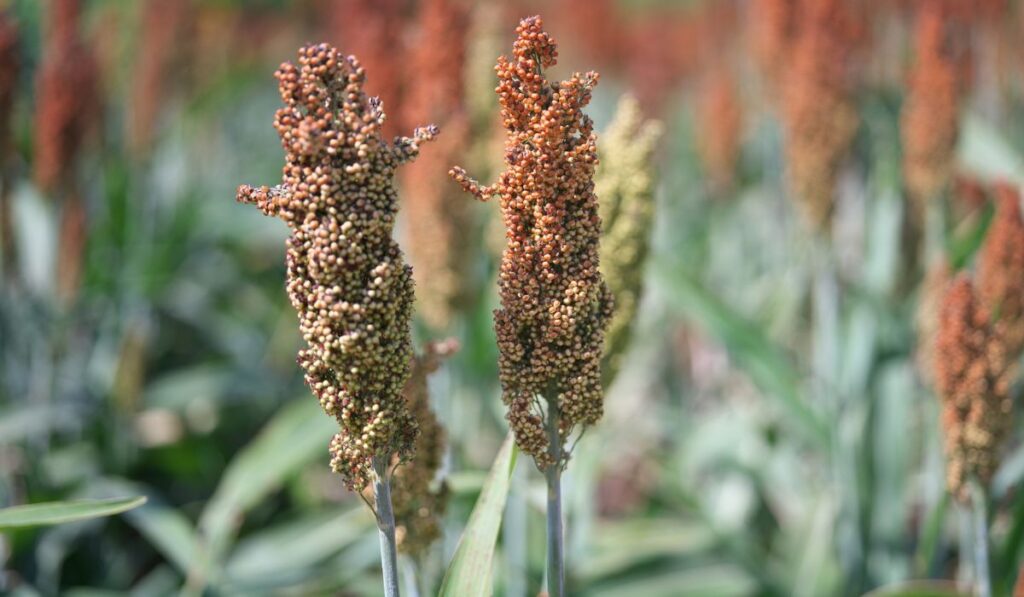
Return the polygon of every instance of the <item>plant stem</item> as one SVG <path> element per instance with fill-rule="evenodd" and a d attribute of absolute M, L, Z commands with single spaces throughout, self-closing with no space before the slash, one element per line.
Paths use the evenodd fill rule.
<path fill-rule="evenodd" d="M 398 563 L 395 534 L 395 522 L 391 498 L 390 475 L 388 471 L 390 455 L 384 457 L 378 456 L 373 458 L 375 507 L 379 534 L 384 591 L 386 597 L 400 597 Z"/>
<path fill-rule="evenodd" d="M 991 597 L 992 593 L 989 566 L 989 559 L 986 493 L 984 488 L 975 478 L 968 482 L 971 496 L 974 534 L 975 579 L 978 597 Z"/>
<path fill-rule="evenodd" d="M 555 463 L 547 467 L 545 473 L 547 484 L 547 581 L 549 597 L 564 597 L 564 567 L 562 521 L 561 494 L 560 482 L 561 477 L 562 441 L 559 429 L 559 415 L 556 398 L 548 398 L 547 428 L 549 443 L 549 454 Z"/>

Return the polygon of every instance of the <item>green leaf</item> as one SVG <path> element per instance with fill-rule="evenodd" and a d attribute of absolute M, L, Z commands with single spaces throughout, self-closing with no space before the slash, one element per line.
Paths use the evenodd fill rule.
<path fill-rule="evenodd" d="M 497 456 L 488 479 L 482 491 L 443 580 L 439 595 L 443 597 L 477 597 L 491 595 L 493 591 L 492 580 L 495 548 L 510 484 L 511 475 L 516 463 L 517 450 L 510 432 Z"/>
<path fill-rule="evenodd" d="M 144 495 L 124 498 L 39 503 L 0 509 L 0 530 L 23 527 L 54 525 L 114 515 L 140 506 L 146 502 Z"/>
<path fill-rule="evenodd" d="M 227 574 L 233 585 L 260 586 L 278 584 L 287 579 L 302 575 L 310 568 L 325 561 L 364 536 L 375 527 L 373 515 L 360 501 L 353 509 L 340 514 L 336 512 L 313 515 L 260 532 L 239 543 L 226 566 Z"/>
<path fill-rule="evenodd" d="M 336 431 L 336 424 L 332 418 L 324 414 L 315 400 L 305 397 L 287 404 L 256 437 L 229 464 L 213 496 L 202 513 L 199 522 L 201 537 L 190 568 L 190 588 L 194 593 L 220 574 L 219 566 L 245 513 L 282 485 L 286 479 L 318 457 L 325 457 L 331 435 Z"/>
<path fill-rule="evenodd" d="M 189 520 L 179 511 L 172 507 L 153 504 L 148 505 L 128 513 L 125 518 L 133 526 L 171 563 L 182 573 L 186 573 L 197 541 L 195 530 Z"/>
<path fill-rule="evenodd" d="M 666 286 L 665 296 L 669 304 L 691 323 L 722 342 L 736 361 L 767 396 L 778 399 L 781 407 L 790 415 L 787 419 L 797 424 L 807 437 L 826 450 L 830 445 L 830 431 L 820 416 L 805 403 L 800 388 L 800 377 L 783 350 L 770 341 L 757 326 L 734 311 L 719 298 L 700 286 L 693 276 L 680 267 L 674 266 L 663 258 L 655 258 L 651 265 L 654 278 Z"/>
<path fill-rule="evenodd" d="M 957 152 L 959 161 L 966 170 L 983 179 L 990 181 L 1001 179 L 1020 184 L 1024 183 L 1024 160 L 997 128 L 986 122 L 976 114 L 970 114 L 963 118 Z"/>
<path fill-rule="evenodd" d="M 721 597 L 734 595 L 738 596 L 755 594 L 755 585 L 743 571 L 735 567 L 726 565 L 705 565 L 698 568 L 669 570 L 662 572 L 649 572 L 624 580 L 593 588 L 587 591 L 587 595 L 595 597 L 628 597 L 638 595 L 649 597 L 705 597 L 712 596 Z"/>

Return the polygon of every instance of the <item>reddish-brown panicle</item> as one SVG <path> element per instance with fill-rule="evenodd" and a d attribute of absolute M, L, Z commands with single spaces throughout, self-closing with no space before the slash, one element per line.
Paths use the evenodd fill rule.
<path fill-rule="evenodd" d="M 962 273 L 947 288 L 939 313 L 939 326 L 935 342 L 934 367 L 935 387 L 942 403 L 942 423 L 947 461 L 947 480 L 950 491 L 961 501 L 968 498 L 966 483 L 973 477 L 985 485 L 998 467 L 1000 450 L 1011 421 L 1010 412 L 1012 404 L 1009 395 L 1012 369 L 1005 343 L 990 325 L 990 313 L 982 304 L 969 277 Z"/>
<path fill-rule="evenodd" d="M 992 314 L 997 331 L 1003 336 L 1011 355 L 1018 355 L 1024 347 L 1024 222 L 1022 218 L 1020 193 L 1017 188 L 1004 183 L 996 187 L 996 212 L 978 259 L 978 292 L 985 306 Z"/>
<path fill-rule="evenodd" d="M 575 74 L 565 81 L 549 82 L 543 72 L 555 64 L 557 53 L 555 41 L 544 31 L 540 17 L 521 20 L 511 57 L 500 56 L 497 67 L 499 104 L 507 138 L 505 146 L 506 169 L 493 186 L 482 186 L 457 166 L 450 173 L 463 188 L 483 200 L 498 195 L 508 241 L 502 257 L 499 276 L 501 307 L 495 313 L 500 373 L 509 421 L 521 450 L 533 456 L 540 468 L 565 464 L 568 454 L 553 462 L 542 422 L 541 398 L 558 411 L 560 441 L 564 442 L 577 425 L 593 425 L 603 413 L 600 368 L 605 329 L 612 312 L 612 299 L 599 271 L 598 245 L 601 227 L 593 180 L 596 163 L 596 137 L 591 119 L 583 113 L 599 76 L 595 73 Z"/>
<path fill-rule="evenodd" d="M 393 178 L 397 165 L 415 158 L 421 143 L 435 137 L 435 127 L 417 129 L 413 138 L 398 138 L 393 145 L 384 141 L 380 130 L 385 117 L 379 102 L 364 92 L 365 71 L 354 57 L 346 56 L 327 44 L 305 46 L 299 52 L 299 64 L 284 63 L 276 73 L 284 106 L 276 112 L 275 123 L 286 155 L 282 184 L 272 188 L 239 187 L 238 201 L 255 204 L 266 214 L 281 218 L 292 231 L 287 243 L 287 293 L 300 319 L 300 331 L 307 346 L 297 356 L 308 384 L 325 411 L 336 418 L 341 429 L 331 443 L 332 467 L 352 490 L 359 490 L 368 483 L 372 458 L 410 457 L 418 428 L 402 396 L 412 357 L 410 326 L 414 296 L 411 272 L 392 236 L 398 204 Z"/>
<path fill-rule="evenodd" d="M 414 163 L 403 169 L 401 179 L 405 204 L 407 240 L 417 288 L 417 312 L 432 330 L 446 330 L 455 311 L 465 305 L 469 297 L 468 271 L 473 255 L 475 205 L 464 197 L 447 179 L 447 168 L 465 157 L 471 144 L 469 119 L 466 108 L 465 83 L 466 44 L 469 25 L 469 10 L 458 0 L 425 0 L 421 7 L 419 34 L 414 45 L 418 50 L 410 55 L 404 109 L 406 122 L 435 122 L 445 131 L 444 135 Z"/>
<path fill-rule="evenodd" d="M 402 121 L 404 100 L 403 72 L 405 68 L 405 29 L 407 24 L 409 3 L 404 0 L 326 0 L 324 6 L 327 11 L 325 22 L 330 29 L 337 46 L 352 54 L 357 55 L 368 72 L 374 75 L 367 88 L 369 95 L 379 97 L 390 116 L 383 128 L 385 139 L 407 129 Z"/>
<path fill-rule="evenodd" d="M 147 150 L 150 146 L 160 111 L 166 102 L 166 95 L 172 91 L 169 82 L 174 81 L 174 65 L 181 60 L 186 44 L 182 42 L 192 14 L 191 0 L 146 0 L 142 7 L 140 45 L 133 70 L 131 97 L 131 109 L 128 121 L 128 139 L 131 149 L 137 152 Z"/>
<path fill-rule="evenodd" d="M 15 95 L 22 64 L 22 59 L 19 48 L 19 37 L 17 25 L 13 18 L 6 10 L 0 9 L 0 251 L 2 255 L 0 265 L 0 274 L 12 271 L 17 261 L 15 252 L 13 212 L 11 204 L 10 175 L 8 161 L 13 146 L 12 133 L 12 121 Z"/>
<path fill-rule="evenodd" d="M 78 155 L 89 129 L 98 115 L 98 67 L 92 52 L 79 33 L 80 9 L 79 0 L 54 0 L 49 5 L 41 62 L 36 82 L 35 147 L 35 177 L 38 184 L 48 192 L 67 185 L 73 177 Z"/>
<path fill-rule="evenodd" d="M 908 81 L 907 97 L 901 113 L 901 133 L 904 151 L 903 168 L 908 192 L 914 200 L 919 217 L 926 202 L 933 198 L 949 184 L 958 129 L 958 124 L 960 86 L 957 57 L 953 55 L 955 48 L 955 27 L 942 7 L 942 2 L 930 2 L 919 5 L 915 33 L 915 62 Z"/>
<path fill-rule="evenodd" d="M 797 25 L 798 0 L 752 0 L 749 4 L 749 11 L 747 25 L 750 31 L 749 42 L 757 64 L 772 93 L 778 93 L 782 85 L 782 78 L 788 64 L 791 49 L 796 37 Z"/>
<path fill-rule="evenodd" d="M 698 116 L 696 122 L 700 132 L 697 141 L 698 153 L 706 174 L 715 192 L 720 193 L 731 189 L 739 155 L 742 130 L 742 110 L 735 85 L 729 73 L 723 70 L 716 70 L 703 84 L 697 106 Z"/>

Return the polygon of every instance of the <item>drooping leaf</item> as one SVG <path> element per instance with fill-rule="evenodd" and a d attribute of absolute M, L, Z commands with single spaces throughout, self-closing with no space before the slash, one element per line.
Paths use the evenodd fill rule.
<path fill-rule="evenodd" d="M 511 433 L 504 443 L 496 458 L 488 479 L 481 493 L 443 580 L 439 595 L 443 597 L 484 597 L 492 594 L 493 563 L 496 543 L 510 485 L 510 478 L 516 462 L 517 451 Z"/>
<path fill-rule="evenodd" d="M 144 495 L 121 498 L 38 503 L 0 509 L 0 530 L 23 527 L 44 526 L 61 524 L 114 515 L 140 506 L 146 502 Z"/>

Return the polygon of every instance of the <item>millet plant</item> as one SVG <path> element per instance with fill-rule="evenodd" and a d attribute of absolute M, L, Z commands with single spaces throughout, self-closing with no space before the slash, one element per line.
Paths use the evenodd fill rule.
<path fill-rule="evenodd" d="M 287 293 L 300 318 L 300 328 L 306 347 L 297 355 L 307 383 L 326 413 L 336 418 L 341 428 L 330 443 L 331 467 L 351 491 L 360 492 L 372 483 L 375 501 L 372 506 L 379 528 L 385 594 L 399 595 L 394 513 L 390 485 L 396 464 L 412 457 L 419 429 L 403 395 L 413 357 L 410 324 L 414 299 L 411 271 L 392 235 L 398 205 L 393 176 L 398 165 L 416 157 L 421 142 L 434 138 L 435 127 L 417 129 L 413 138 L 398 138 L 393 145 L 385 142 L 380 131 L 385 118 L 381 103 L 364 92 L 366 74 L 357 60 L 324 43 L 301 48 L 298 66 L 285 62 L 276 73 L 284 107 L 278 110 L 274 122 L 286 154 L 282 185 L 271 188 L 239 187 L 238 201 L 257 205 L 265 214 L 282 218 L 292 231 L 287 243 Z"/>
<path fill-rule="evenodd" d="M 463 188 L 482 200 L 498 196 L 508 239 L 499 270 L 500 309 L 495 312 L 500 374 L 507 417 L 520 449 L 532 457 L 547 479 L 548 593 L 553 597 L 564 596 L 564 574 L 560 478 L 572 452 L 566 445 L 575 430 L 595 423 L 602 415 L 601 363 L 605 329 L 612 314 L 612 296 L 600 273 L 598 248 L 601 226 L 593 179 L 597 162 L 596 139 L 591 119 L 583 113 L 599 76 L 595 73 L 575 74 L 567 81 L 549 82 L 543 71 L 556 64 L 556 42 L 544 30 L 539 16 L 520 21 L 511 57 L 500 56 L 497 63 L 499 104 L 506 133 L 505 168 L 493 186 L 482 186 L 457 166 L 450 173 Z"/>

